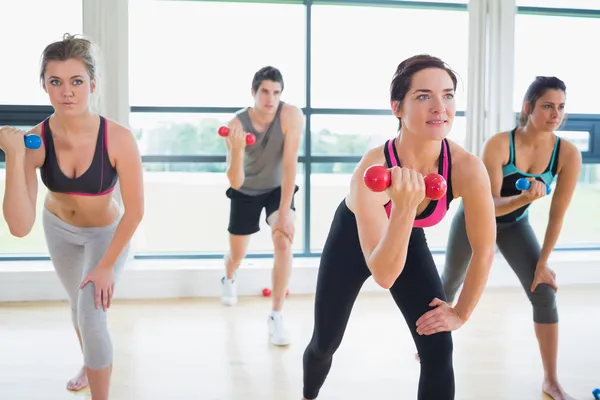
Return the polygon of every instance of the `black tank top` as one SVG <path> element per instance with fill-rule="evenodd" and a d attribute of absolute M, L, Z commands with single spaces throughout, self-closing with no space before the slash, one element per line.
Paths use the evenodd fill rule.
<path fill-rule="evenodd" d="M 42 123 L 42 138 L 45 148 L 45 161 L 40 169 L 42 182 L 52 192 L 69 194 L 95 196 L 104 195 L 113 191 L 118 179 L 117 170 L 111 165 L 107 149 L 107 126 L 106 119 L 101 116 L 99 131 L 93 158 L 91 165 L 81 176 L 74 178 L 69 178 L 63 173 L 58 164 L 51 130 L 49 124 L 49 117 Z"/>

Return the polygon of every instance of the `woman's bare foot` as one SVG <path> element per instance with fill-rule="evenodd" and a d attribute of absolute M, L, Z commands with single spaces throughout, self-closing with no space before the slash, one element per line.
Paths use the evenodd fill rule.
<path fill-rule="evenodd" d="M 83 389 L 88 386 L 88 380 L 85 371 L 86 370 L 82 367 L 78 374 L 67 382 L 67 389 L 71 391 L 78 391 Z"/>
<path fill-rule="evenodd" d="M 543 386 L 543 392 L 550 396 L 554 400 L 576 400 L 575 398 L 567 394 L 562 388 L 558 382 L 552 382 L 544 379 Z"/>

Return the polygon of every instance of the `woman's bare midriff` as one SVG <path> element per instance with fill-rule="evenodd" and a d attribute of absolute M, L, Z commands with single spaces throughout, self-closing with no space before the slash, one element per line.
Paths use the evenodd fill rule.
<path fill-rule="evenodd" d="M 46 197 L 45 202 L 46 208 L 52 213 L 68 224 L 79 227 L 103 227 L 112 224 L 117 218 L 119 214 L 119 205 L 111 194 L 100 196 L 95 196 L 75 195 L 49 192 Z"/>

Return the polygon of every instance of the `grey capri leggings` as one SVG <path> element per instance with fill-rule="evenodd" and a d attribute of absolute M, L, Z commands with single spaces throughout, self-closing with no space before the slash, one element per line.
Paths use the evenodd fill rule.
<path fill-rule="evenodd" d="M 541 251 L 539 243 L 529 223 L 527 215 L 518 221 L 503 223 L 497 223 L 497 246 L 510 266 L 516 274 L 532 305 L 534 322 L 540 324 L 552 324 L 558 322 L 558 314 L 556 302 L 556 294 L 553 288 L 546 284 L 539 284 L 535 291 L 531 292 L 530 288 L 534 278 L 535 270 Z M 451 224 L 446 252 L 446 261 L 442 275 L 442 282 L 448 302 L 454 302 L 457 291 L 464 281 L 472 252 L 467 233 L 463 206 L 462 201 Z"/>
<path fill-rule="evenodd" d="M 87 275 L 100 261 L 112 240 L 113 236 L 122 214 L 110 225 L 102 227 L 75 227 L 63 221 L 44 207 L 43 216 L 43 224 L 45 236 L 51 259 L 58 276 L 68 295 L 71 311 L 72 321 L 75 327 L 79 329 L 81 335 L 83 346 L 84 363 L 85 367 L 95 370 L 103 369 L 111 365 L 113 360 L 113 348 L 107 325 L 107 314 L 102 308 L 96 309 L 95 305 L 94 284 L 88 284 L 83 289 L 79 289 L 80 284 Z M 114 265 L 115 282 L 118 279 L 126 261 L 130 246 L 129 243 Z"/>

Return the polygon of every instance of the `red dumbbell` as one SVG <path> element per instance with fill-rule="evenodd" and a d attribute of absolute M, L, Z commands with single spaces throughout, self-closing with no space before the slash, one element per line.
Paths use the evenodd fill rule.
<path fill-rule="evenodd" d="M 253 133 L 248 133 L 245 138 L 246 140 L 246 144 L 249 145 L 253 145 L 256 141 L 256 137 Z M 224 137 L 228 136 L 229 132 L 229 128 L 226 126 L 221 126 L 218 131 L 219 136 Z"/>
<path fill-rule="evenodd" d="M 387 168 L 381 165 L 374 165 L 367 168 L 364 173 L 363 178 L 366 186 L 373 191 L 378 192 L 383 191 L 389 187 L 391 183 L 391 173 Z M 426 198 L 432 200 L 438 200 L 446 194 L 447 188 L 447 183 L 441 175 L 437 174 L 429 174 L 424 178 L 426 189 Z"/>
<path fill-rule="evenodd" d="M 264 297 L 268 297 L 271 296 L 271 289 L 267 288 L 264 288 L 262 291 L 262 293 Z M 286 298 L 289 294 L 289 289 L 287 289 L 286 292 Z"/>

